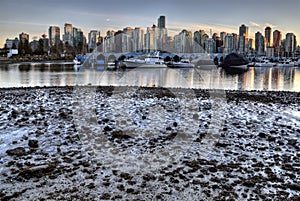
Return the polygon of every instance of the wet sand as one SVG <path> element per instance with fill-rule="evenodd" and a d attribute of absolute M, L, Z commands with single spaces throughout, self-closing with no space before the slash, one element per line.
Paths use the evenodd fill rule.
<path fill-rule="evenodd" d="M 239 91 L 176 89 L 133 87 L 97 87 L 89 86 L 83 87 L 47 87 L 0 89 L 0 200 L 300 200 L 300 93 L 292 92 Z"/>

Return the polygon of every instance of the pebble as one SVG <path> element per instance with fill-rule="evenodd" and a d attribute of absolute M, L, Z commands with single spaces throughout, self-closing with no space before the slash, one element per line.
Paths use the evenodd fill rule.
<path fill-rule="evenodd" d="M 184 116 L 176 111 L 184 111 L 177 98 L 181 97 L 185 98 L 185 89 L 169 90 L 158 88 L 96 87 L 95 102 L 88 102 L 89 92 L 94 86 L 87 86 L 77 89 L 82 91 L 84 99 L 83 105 L 79 100 L 74 100 L 74 87 L 55 87 L 0 89 L 1 104 L 7 106 L 5 110 L 0 109 L 1 116 L 7 116 L 3 134 L 14 131 L 17 133 L 2 141 L 7 145 L 2 152 L 0 163 L 1 173 L 0 200 L 35 200 L 37 193 L 42 201 L 55 197 L 64 200 L 93 200 L 97 199 L 108 200 L 116 199 L 139 200 L 143 199 L 180 200 L 196 200 L 200 198 L 206 200 L 247 200 L 251 199 L 298 200 L 300 188 L 298 183 L 299 163 L 299 120 L 293 119 L 295 124 L 291 125 L 285 111 L 299 111 L 299 93 L 283 92 L 260 92 L 226 91 L 227 108 L 217 125 L 211 112 L 215 105 L 214 100 L 209 98 L 209 90 L 193 89 L 195 97 L 191 104 L 197 105 L 197 111 L 191 112 L 189 123 L 195 122 L 195 129 L 190 133 L 194 137 L 188 149 L 183 152 L 170 152 L 174 158 L 170 163 L 161 166 L 153 163 L 132 163 L 133 157 L 141 157 L 140 162 L 147 159 L 140 153 L 147 153 L 150 159 L 155 157 L 156 150 L 162 150 L 177 140 L 180 133 L 191 128 L 184 121 Z M 143 136 L 148 123 L 157 117 L 150 108 L 157 105 L 161 105 L 165 122 L 159 121 L 149 140 Z M 113 107 L 114 98 L 121 102 L 125 97 L 131 108 L 124 116 L 122 107 L 117 115 Z M 77 124 L 73 114 L 78 108 L 84 113 L 95 110 L 96 118 L 87 116 L 86 123 L 82 117 Z M 110 146 L 115 148 L 108 153 L 119 153 L 103 159 L 101 154 Z M 204 141 L 216 136 L 217 141 L 211 145 Z M 119 128 L 116 122 L 121 122 L 124 127 Z M 212 135 L 210 131 L 215 128 L 216 134 Z M 109 144 L 101 143 L 107 138 Z M 90 143 L 96 144 L 97 149 L 93 148 Z M 140 129 L 134 133 L 131 128 Z M 125 152 L 129 155 L 117 155 Z M 147 171 L 151 167 L 154 171 Z M 13 96 L 15 103 L 11 102 Z M 173 92 L 177 90 L 179 95 Z M 117 119 L 123 115 L 123 119 Z"/>

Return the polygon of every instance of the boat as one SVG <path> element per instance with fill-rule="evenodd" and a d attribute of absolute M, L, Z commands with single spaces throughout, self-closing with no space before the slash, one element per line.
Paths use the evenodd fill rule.
<path fill-rule="evenodd" d="M 236 53 L 229 53 L 224 59 L 220 65 L 220 67 L 221 67 L 227 70 L 240 71 L 245 71 L 249 69 L 248 64 L 249 63 L 248 59 L 247 59 L 240 55 Z"/>
<path fill-rule="evenodd" d="M 107 66 L 107 70 L 116 70 L 118 65 L 118 62 L 116 61 L 114 62 L 108 62 Z"/>
<path fill-rule="evenodd" d="M 279 67 L 294 67 L 296 63 L 290 60 L 282 60 L 284 61 L 280 61 L 277 65 Z"/>
<path fill-rule="evenodd" d="M 209 70 L 217 68 L 218 65 L 216 65 L 213 59 L 211 59 L 209 55 L 202 55 L 202 56 L 191 61 L 192 65 L 193 63 L 195 67 L 202 69 Z"/>
<path fill-rule="evenodd" d="M 171 68 L 194 68 L 195 65 L 191 63 L 188 59 L 183 59 L 178 62 L 172 61 L 167 63 L 167 66 Z"/>
<path fill-rule="evenodd" d="M 79 55 L 78 55 L 74 58 L 73 62 L 74 64 L 79 65 L 83 64 L 84 62 L 83 56 Z"/>
<path fill-rule="evenodd" d="M 265 59 L 261 60 L 255 63 L 255 67 L 272 67 L 276 66 L 276 63 L 274 63 L 268 60 L 268 59 Z"/>
<path fill-rule="evenodd" d="M 162 68 L 167 67 L 167 66 L 162 58 L 159 56 L 160 52 L 158 51 L 151 54 L 149 55 L 143 59 L 139 59 L 135 58 L 125 59 L 123 62 L 127 68 L 145 68 L 149 67 L 154 68 Z"/>
<path fill-rule="evenodd" d="M 201 59 L 197 61 L 196 66 L 201 69 L 213 69 L 217 67 L 219 65 L 216 65 L 212 59 Z"/>

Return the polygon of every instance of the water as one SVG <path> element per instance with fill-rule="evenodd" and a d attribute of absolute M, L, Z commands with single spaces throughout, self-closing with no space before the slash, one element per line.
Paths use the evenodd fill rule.
<path fill-rule="evenodd" d="M 115 71 L 106 70 L 105 66 L 89 67 L 84 67 L 78 68 L 71 63 L 63 62 L 56 62 L 52 63 L 32 63 L 12 64 L 8 65 L 0 64 L 0 86 L 5 88 L 12 87 L 52 86 L 92 85 L 133 86 L 149 86 L 194 88 L 213 89 L 251 90 L 286 91 L 293 91 L 300 92 L 300 67 L 290 67 L 256 68 L 250 68 L 249 71 L 241 73 L 230 73 L 226 72 L 220 68 L 208 68 L 182 69 L 158 68 L 160 69 L 122 69 Z"/>

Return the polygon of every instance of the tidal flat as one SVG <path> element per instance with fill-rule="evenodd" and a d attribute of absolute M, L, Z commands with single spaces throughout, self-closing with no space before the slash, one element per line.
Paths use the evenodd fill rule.
<path fill-rule="evenodd" d="M 45 87 L 0 89 L 0 200 L 6 200 L 300 200 L 300 92 L 210 90 L 170 88 L 94 86 L 68 86 L 66 87 Z"/>

